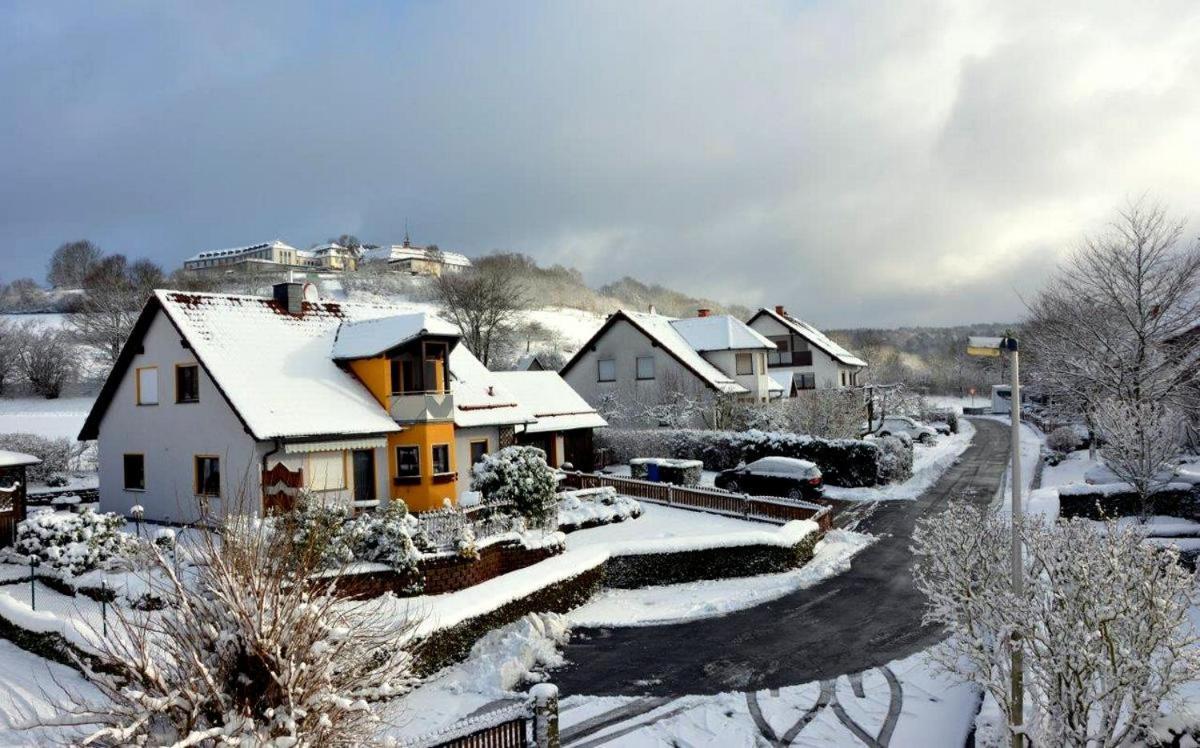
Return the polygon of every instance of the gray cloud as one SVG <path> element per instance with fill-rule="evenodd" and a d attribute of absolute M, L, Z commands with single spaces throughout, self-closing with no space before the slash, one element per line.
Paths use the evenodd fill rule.
<path fill-rule="evenodd" d="M 1136 8 L 1120 3 L 1046 7 L 1035 3 L 687 3 L 324 5 L 54 7 L 38 4 L 6 6 L 0 30 L 0 163 L 0 241 L 6 249 L 5 277 L 42 274 L 46 253 L 64 239 L 88 236 L 107 248 L 174 264 L 195 251 L 277 236 L 298 245 L 347 230 L 379 242 L 398 240 L 407 219 L 418 238 L 475 254 L 504 247 L 580 268 L 595 282 L 627 274 L 746 304 L 782 303 L 824 325 L 931 323 L 1017 317 L 1020 302 L 1082 231 L 1096 228 L 1127 195 L 1149 191 L 1184 212 L 1198 196 L 1194 139 L 1200 106 L 1200 9 L 1181 1 Z"/>

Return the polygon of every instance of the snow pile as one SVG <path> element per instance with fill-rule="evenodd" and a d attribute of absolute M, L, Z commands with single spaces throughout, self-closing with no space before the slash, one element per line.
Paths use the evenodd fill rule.
<path fill-rule="evenodd" d="M 715 580 L 635 589 L 609 589 L 568 614 L 572 625 L 590 627 L 659 625 L 722 615 L 761 604 L 812 586 L 849 569 L 851 558 L 876 540 L 873 536 L 842 530 L 832 530 L 815 547 L 813 559 L 803 567 L 785 572 L 732 579 Z"/>
<path fill-rule="evenodd" d="M 86 508 L 78 513 L 40 509 L 18 524 L 15 552 L 36 563 L 72 576 L 97 568 L 118 558 L 132 549 L 133 538 L 123 531 L 125 519 L 113 513 L 98 513 Z"/>
<path fill-rule="evenodd" d="M 543 669 L 564 664 L 560 648 L 568 642 L 569 628 L 566 617 L 553 613 L 537 613 L 528 615 L 511 624 L 492 631 L 475 644 L 467 660 L 444 669 L 402 698 L 383 703 L 379 707 L 383 721 L 392 725 L 385 737 L 405 742 L 445 729 L 473 712 L 483 715 L 523 701 L 525 696 L 515 690 L 525 684 L 545 681 Z"/>
<path fill-rule="evenodd" d="M 633 498 L 617 494 L 612 486 L 563 492 L 559 494 L 558 523 L 560 530 L 568 531 L 597 526 L 639 517 L 642 513 L 642 506 Z"/>

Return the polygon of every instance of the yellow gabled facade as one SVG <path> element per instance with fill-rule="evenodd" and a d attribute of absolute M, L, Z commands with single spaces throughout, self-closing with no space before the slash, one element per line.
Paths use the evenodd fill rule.
<path fill-rule="evenodd" d="M 448 498 L 453 504 L 458 501 L 457 458 L 455 451 L 454 424 L 452 419 L 400 421 L 403 431 L 388 435 L 388 458 L 389 496 L 392 500 L 403 500 L 410 510 L 419 512 L 442 508 Z M 391 412 L 392 392 L 401 389 L 392 382 L 392 363 L 386 356 L 348 361 L 350 369 L 371 393 L 384 409 Z M 414 451 L 420 475 L 401 474 L 399 456 L 403 453 L 410 466 Z M 442 368 L 437 368 L 433 389 L 445 392 L 447 382 Z M 437 451 L 441 453 L 442 463 L 439 471 Z"/>

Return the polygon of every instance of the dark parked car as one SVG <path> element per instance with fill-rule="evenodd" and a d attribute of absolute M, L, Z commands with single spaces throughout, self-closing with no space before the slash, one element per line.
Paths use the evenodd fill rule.
<path fill-rule="evenodd" d="M 716 476 L 714 483 L 716 487 L 736 492 L 762 496 L 786 497 L 795 499 L 816 498 L 822 495 L 823 478 L 820 469 L 810 461 L 785 457 L 765 457 L 750 463 L 723 471 Z"/>

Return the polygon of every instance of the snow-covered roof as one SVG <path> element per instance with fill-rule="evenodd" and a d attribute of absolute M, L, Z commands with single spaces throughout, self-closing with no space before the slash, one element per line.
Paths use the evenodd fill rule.
<path fill-rule="evenodd" d="M 607 422 L 555 371 L 510 371 L 506 372 L 497 372 L 493 375 L 510 391 L 514 393 L 520 402 L 538 421 L 525 429 L 529 433 L 536 433 L 586 428 L 599 428 L 607 426 Z"/>
<path fill-rule="evenodd" d="M 41 459 L 32 455 L 6 450 L 0 450 L 0 468 L 5 467 L 13 467 L 33 465 L 41 463 Z"/>
<path fill-rule="evenodd" d="M 768 374 L 768 392 L 790 392 L 791 374 L 787 373 L 785 378 L 782 372 Z M 787 382 L 787 389 L 785 390 L 784 380 Z"/>
<path fill-rule="evenodd" d="M 191 257 L 188 261 L 193 261 L 226 257 L 232 257 L 258 251 L 269 247 L 273 247 L 288 250 L 294 250 L 294 248 L 277 239 L 267 242 L 263 242 L 251 245 L 224 249 L 203 251 Z"/>
<path fill-rule="evenodd" d="M 433 261 L 439 258 L 446 265 L 462 267 L 468 267 L 472 264 L 469 258 L 460 253 L 443 250 L 433 250 L 428 247 L 408 246 L 402 245 L 383 246 L 367 250 L 365 255 L 368 259 L 395 262 L 407 260 L 422 260 Z"/>
<path fill-rule="evenodd" d="M 684 337 L 674 326 L 675 319 L 662 315 L 622 310 L 617 313 L 623 315 L 709 384 L 721 392 L 729 394 L 741 394 L 749 391 L 705 359 Z"/>
<path fill-rule="evenodd" d="M 453 324 L 426 312 L 417 312 L 367 320 L 342 322 L 337 329 L 331 354 L 334 359 L 343 360 L 374 357 L 425 335 L 459 336 L 459 329 Z"/>
<path fill-rule="evenodd" d="M 389 414 L 354 376 L 337 365 L 331 354 L 338 329 L 343 323 L 398 316 L 404 309 L 388 305 L 324 302 L 305 302 L 303 315 L 288 315 L 277 302 L 265 297 L 160 291 L 154 295 L 190 345 L 193 352 L 255 437 L 261 439 L 338 434 L 360 434 L 393 432 L 401 430 Z"/>
<path fill-rule="evenodd" d="M 455 425 L 461 428 L 532 423 L 536 419 L 515 394 L 500 381 L 498 374 L 487 369 L 465 346 L 460 344 L 450 352 L 451 388 L 455 408 L 454 419 Z"/>
<path fill-rule="evenodd" d="M 811 325 L 787 314 L 781 315 L 770 309 L 762 308 L 754 317 L 764 314 L 768 315 L 806 339 L 845 365 L 850 366 L 864 367 L 868 366 L 867 362 L 855 355 L 838 344 Z"/>
<path fill-rule="evenodd" d="M 741 321 L 729 315 L 709 315 L 673 320 L 671 324 L 689 344 L 694 349 L 701 352 L 740 349 L 763 349 L 774 350 L 777 346 Z"/>

